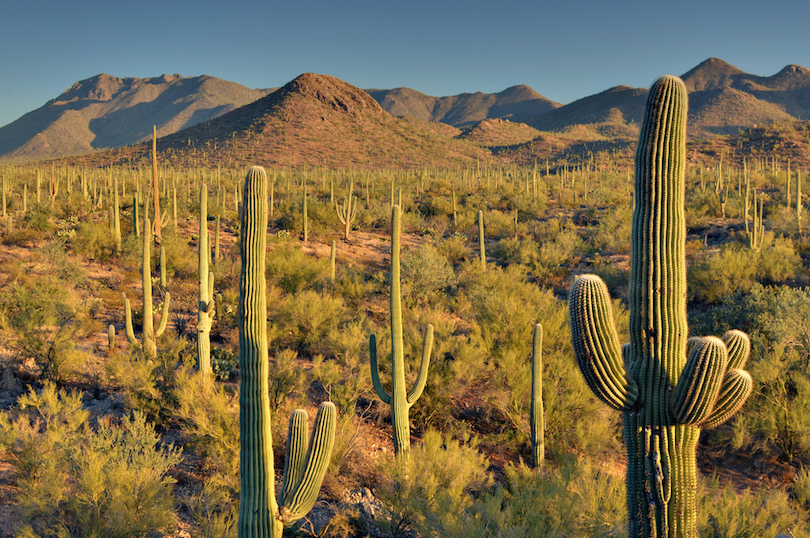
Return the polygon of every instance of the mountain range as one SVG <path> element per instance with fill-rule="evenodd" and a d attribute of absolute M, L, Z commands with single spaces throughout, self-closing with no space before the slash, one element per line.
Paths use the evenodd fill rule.
<path fill-rule="evenodd" d="M 513 86 L 495 94 L 470 93 L 436 98 L 408 88 L 362 90 L 327 75 L 304 74 L 279 90 L 249 88 L 209 76 L 185 78 L 174 74 L 149 79 L 117 78 L 104 74 L 79 82 L 53 100 L 0 129 L 0 157 L 23 160 L 84 153 L 136 144 L 150 137 L 152 124 L 157 126 L 162 148 L 177 157 L 205 148 L 227 149 L 239 161 L 249 152 L 279 164 L 380 165 L 391 162 L 415 164 L 408 155 L 424 151 L 440 162 L 480 157 L 480 149 L 528 144 L 539 145 L 544 140 L 578 139 L 587 142 L 631 142 L 637 135 L 647 90 L 620 85 L 565 105 L 548 100 L 527 85 Z M 710 58 L 681 76 L 690 92 L 689 133 L 694 138 L 708 138 L 758 125 L 810 118 L 810 69 L 791 64 L 769 77 L 749 74 L 717 58 Z"/>

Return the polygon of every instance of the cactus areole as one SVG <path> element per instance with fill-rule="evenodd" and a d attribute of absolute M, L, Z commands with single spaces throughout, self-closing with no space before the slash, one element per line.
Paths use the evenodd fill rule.
<path fill-rule="evenodd" d="M 701 428 L 715 427 L 734 415 L 751 393 L 751 376 L 742 369 L 750 351 L 749 337 L 739 331 L 730 331 L 721 339 L 710 337 L 687 340 L 684 189 L 687 95 L 682 80 L 668 75 L 656 81 L 649 92 L 636 155 L 635 207 L 633 216 L 630 289 L 629 293 L 630 343 L 620 348 L 613 320 L 610 297 L 602 280 L 587 274 L 576 280 L 569 295 L 572 337 L 578 364 L 589 386 L 602 401 L 623 412 L 624 436 L 627 452 L 627 495 L 630 537 L 696 537 L 696 446 Z"/>

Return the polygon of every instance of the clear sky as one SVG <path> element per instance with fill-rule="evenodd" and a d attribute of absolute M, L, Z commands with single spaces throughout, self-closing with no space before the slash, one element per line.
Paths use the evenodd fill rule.
<path fill-rule="evenodd" d="M 662 74 L 681 75 L 708 57 L 718 57 L 749 73 L 768 76 L 790 63 L 810 67 L 810 0 L 682 0 L 677 2 L 605 0 L 432 1 L 271 0 L 257 1 L 231 0 L 130 0 L 7 0 L 0 11 L 0 127 L 58 96 L 75 82 L 104 72 L 117 77 L 149 77 L 177 73 L 184 76 L 211 75 L 255 88 L 280 86 L 306 71 L 332 75 L 363 89 L 406 86 L 436 97 L 474 91 L 496 92 L 516 84 L 527 84 L 549 99 L 565 104 L 620 84 L 645 87 Z"/>

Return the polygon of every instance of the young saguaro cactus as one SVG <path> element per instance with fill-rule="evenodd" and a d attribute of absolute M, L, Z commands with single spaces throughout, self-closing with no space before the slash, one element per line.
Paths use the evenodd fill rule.
<path fill-rule="evenodd" d="M 214 288 L 214 273 L 209 271 L 209 243 L 207 220 L 207 185 L 203 183 L 200 190 L 200 213 L 198 259 L 198 312 L 197 337 L 198 370 L 206 374 L 211 373 L 210 348 L 210 332 L 213 319 L 215 315 Z"/>
<path fill-rule="evenodd" d="M 277 500 L 274 491 L 274 464 L 272 444 L 268 381 L 268 347 L 266 321 L 267 317 L 265 270 L 266 234 L 268 221 L 267 178 L 264 168 L 252 167 L 247 174 L 243 195 L 240 233 L 241 265 L 238 312 L 240 383 L 240 498 L 238 533 L 239 538 L 278 538 L 282 536 L 283 528 L 304 517 L 314 505 L 329 463 L 335 435 L 336 409 L 331 402 L 322 403 L 316 417 L 311 438 L 307 441 L 307 416 L 305 411 L 297 410 L 291 415 L 283 483 Z"/>
<path fill-rule="evenodd" d="M 394 431 L 394 448 L 397 455 L 409 453 L 410 447 L 410 429 L 408 415 L 409 409 L 422 394 L 426 382 L 433 341 L 433 326 L 429 323 L 423 343 L 422 357 L 418 375 L 412 390 L 406 394 L 405 381 L 404 350 L 400 280 L 400 220 L 401 214 L 399 205 L 394 205 L 392 209 L 391 227 L 392 233 L 391 265 L 390 278 L 391 283 L 390 304 L 392 351 L 392 383 L 390 396 L 385 390 L 380 380 L 377 360 L 376 335 L 370 335 L 370 362 L 373 385 L 377 394 L 384 403 L 391 406 L 391 414 Z"/>
<path fill-rule="evenodd" d="M 733 416 L 752 392 L 752 378 L 743 368 L 751 349 L 747 335 L 739 331 L 729 331 L 720 339 L 714 337 L 687 339 L 684 189 L 687 95 L 682 80 L 668 75 L 656 81 L 650 89 L 636 155 L 636 203 L 633 218 L 629 301 L 630 343 L 620 348 L 612 316 L 611 303 L 604 281 L 592 274 L 579 277 L 569 291 L 572 338 L 579 366 L 591 390 L 608 405 L 623 412 L 624 438 L 627 449 L 627 495 L 630 537 L 677 537 L 696 536 L 696 446 L 701 428 L 713 428 Z"/>
<path fill-rule="evenodd" d="M 170 293 L 165 294 L 160 323 L 158 329 L 154 330 L 152 298 L 151 253 L 152 236 L 151 231 L 151 223 L 147 217 L 144 222 L 142 257 L 143 320 L 142 331 L 142 341 L 140 345 L 135 336 L 132 322 L 130 302 L 126 295 L 122 293 L 125 309 L 125 322 L 127 338 L 132 346 L 142 346 L 146 357 L 152 359 L 157 358 L 157 351 L 155 339 L 161 336 L 165 331 L 169 317 Z"/>

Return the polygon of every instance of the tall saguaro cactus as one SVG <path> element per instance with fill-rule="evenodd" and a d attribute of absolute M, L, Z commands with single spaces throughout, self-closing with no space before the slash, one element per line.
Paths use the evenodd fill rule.
<path fill-rule="evenodd" d="M 239 329 L 240 399 L 240 500 L 238 534 L 240 538 L 280 538 L 284 528 L 304 517 L 314 505 L 330 459 L 335 434 L 336 410 L 331 402 L 322 403 L 316 417 L 311 438 L 307 439 L 307 414 L 302 410 L 295 410 L 290 420 L 283 484 L 277 501 L 274 486 L 274 464 L 272 444 L 268 381 L 268 354 L 265 268 L 266 234 L 268 221 L 267 178 L 264 168 L 252 167 L 246 176 L 241 216 L 240 246 L 242 259 L 239 287 L 240 291 L 238 309 Z"/>
<path fill-rule="evenodd" d="M 160 323 L 158 329 L 154 330 L 152 298 L 151 253 L 151 246 L 152 238 L 150 221 L 147 217 L 144 221 L 143 243 L 142 252 L 142 275 L 143 309 L 142 342 L 138 344 L 132 324 L 130 302 L 124 293 L 125 317 L 125 327 L 128 340 L 134 346 L 141 345 L 146 356 L 151 359 L 157 357 L 157 349 L 155 339 L 161 336 L 165 331 L 169 315 L 170 293 L 165 294 Z"/>
<path fill-rule="evenodd" d="M 200 214 L 198 260 L 198 311 L 197 334 L 198 370 L 206 374 L 211 373 L 210 348 L 210 332 L 213 319 L 215 315 L 214 288 L 214 273 L 209 271 L 209 243 L 207 220 L 207 185 L 203 183 L 200 190 Z"/>
<path fill-rule="evenodd" d="M 423 343 L 422 357 L 418 375 L 412 390 L 406 394 L 405 381 L 404 350 L 400 281 L 400 206 L 394 205 L 392 209 L 391 227 L 392 233 L 391 267 L 390 276 L 391 285 L 390 306 L 392 349 L 392 386 L 390 395 L 385 391 L 380 380 L 377 360 L 376 335 L 370 335 L 370 361 L 373 387 L 382 401 L 391 406 L 391 414 L 394 431 L 394 448 L 397 455 L 409 453 L 410 447 L 410 430 L 408 416 L 409 409 L 422 394 L 426 381 L 433 341 L 433 326 L 429 324 Z"/>
<path fill-rule="evenodd" d="M 752 377 L 742 369 L 751 349 L 747 335 L 739 331 L 729 331 L 720 339 L 713 337 L 687 339 L 684 190 L 687 93 L 682 80 L 668 75 L 656 81 L 649 91 L 636 157 L 636 204 L 633 216 L 630 291 L 630 343 L 620 348 L 613 320 L 610 299 L 605 284 L 594 274 L 578 277 L 569 293 L 572 337 L 579 367 L 592 391 L 608 405 L 623 412 L 624 435 L 627 451 L 627 495 L 630 537 L 675 537 L 696 536 L 696 470 L 695 453 L 700 429 L 718 426 L 738 411 L 752 391 Z"/>
<path fill-rule="evenodd" d="M 545 440 L 544 436 L 545 430 L 544 411 L 542 395 L 542 375 L 543 371 L 542 350 L 542 324 L 535 324 L 533 336 L 531 371 L 532 371 L 530 417 L 531 428 L 530 435 L 534 467 L 539 467 L 543 465 L 545 456 Z"/>

